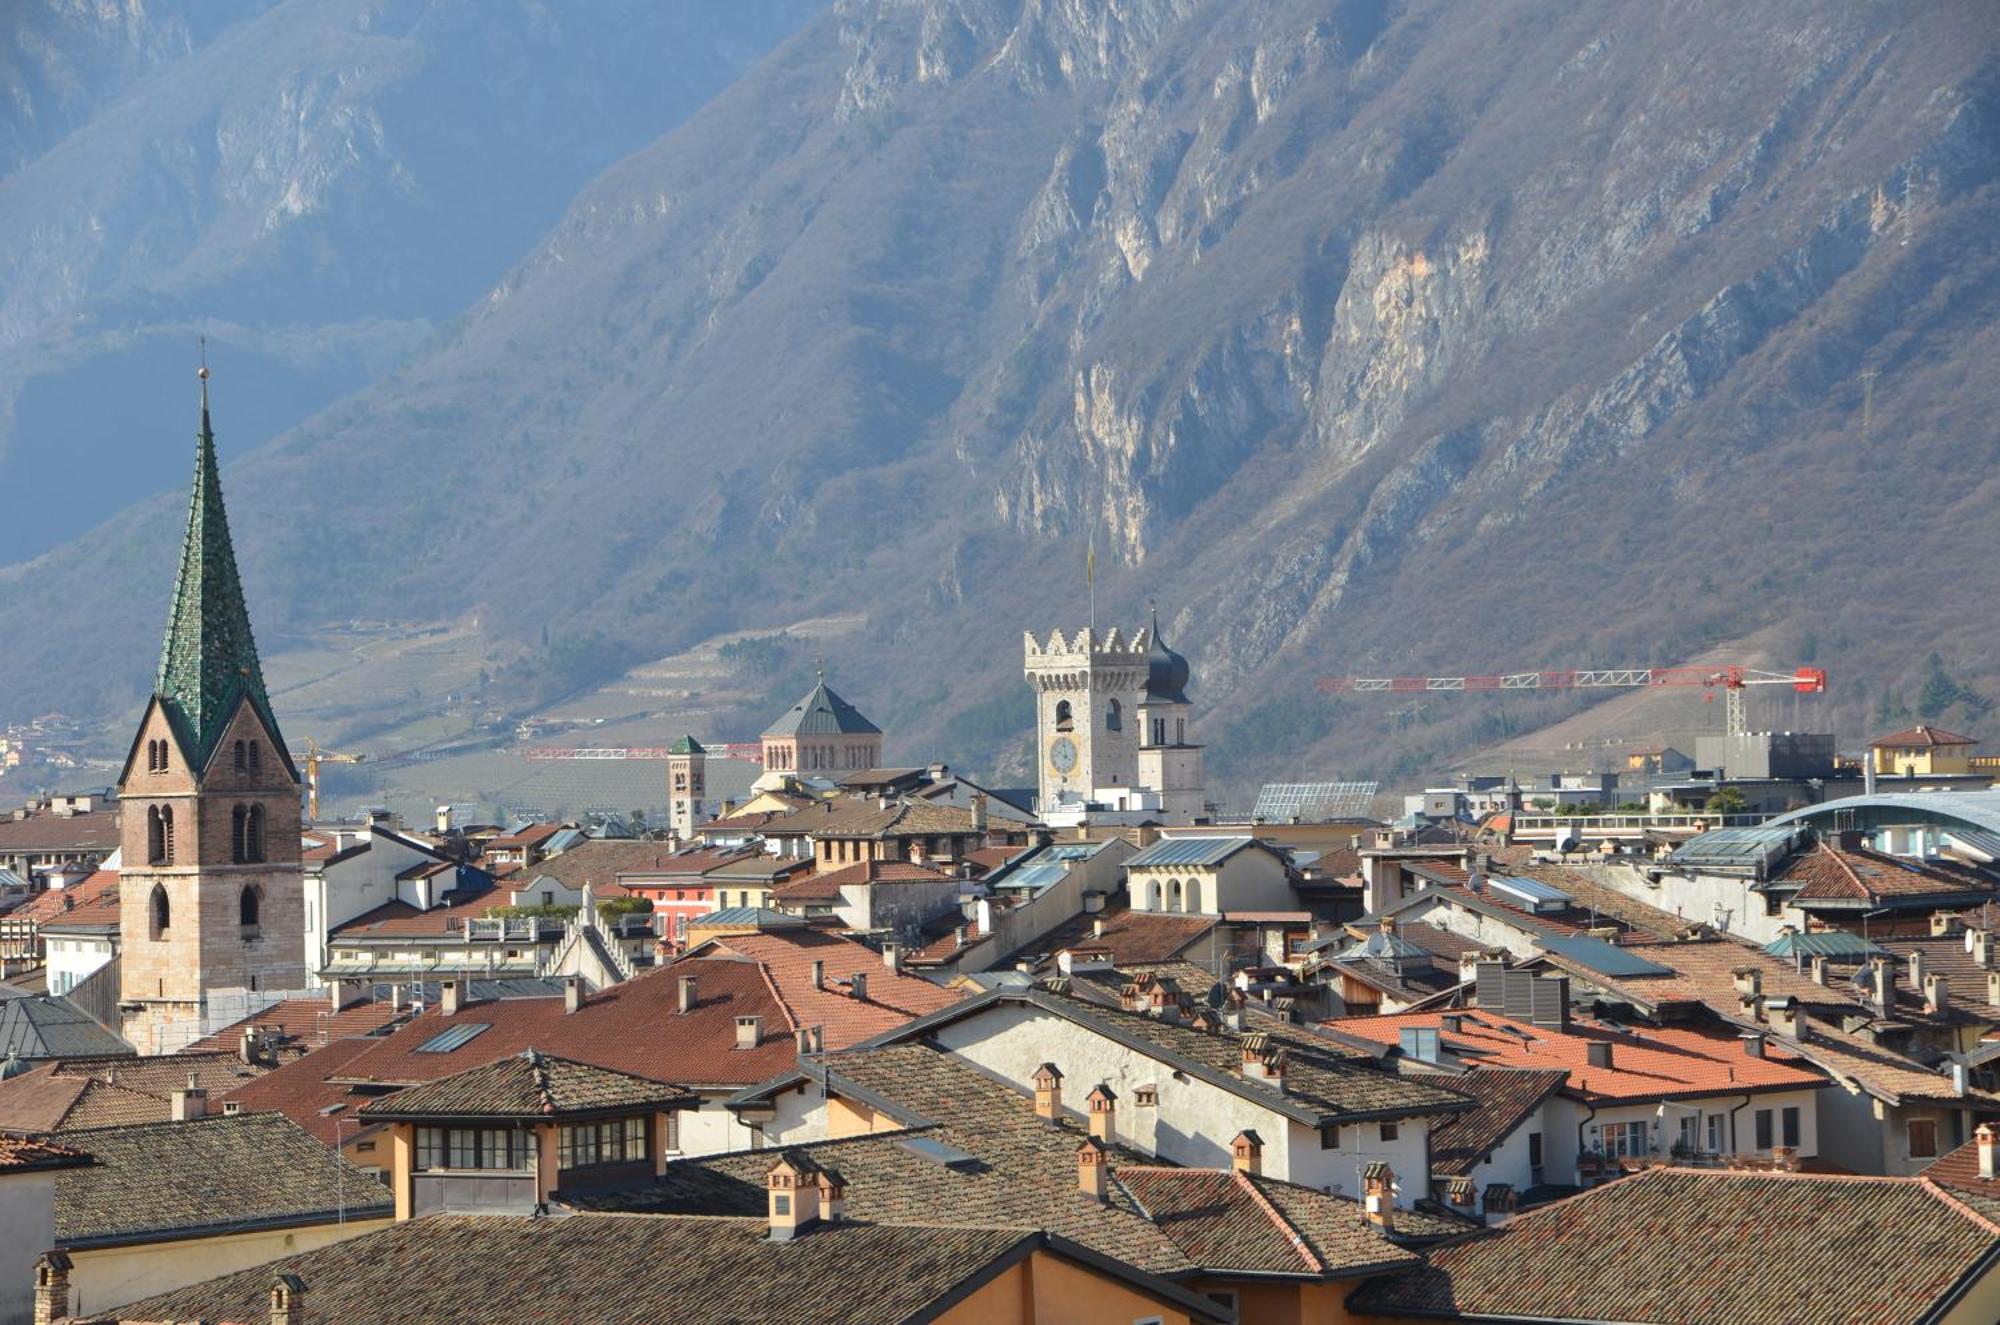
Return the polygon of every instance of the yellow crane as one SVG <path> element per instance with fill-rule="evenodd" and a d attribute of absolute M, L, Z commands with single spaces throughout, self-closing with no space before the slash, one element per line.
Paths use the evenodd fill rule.
<path fill-rule="evenodd" d="M 306 742 L 305 772 L 307 791 L 307 822 L 317 822 L 320 808 L 320 767 L 322 763 L 357 764 L 364 762 L 367 756 L 359 754 L 347 754 L 328 751 L 319 746 L 315 740 L 308 738 Z"/>

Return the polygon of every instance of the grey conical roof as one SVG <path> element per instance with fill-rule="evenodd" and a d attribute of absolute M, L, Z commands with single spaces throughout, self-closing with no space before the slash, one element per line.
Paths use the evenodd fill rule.
<path fill-rule="evenodd" d="M 880 729 L 827 686 L 822 673 L 813 689 L 762 733 L 765 738 L 807 735 L 880 734 Z"/>

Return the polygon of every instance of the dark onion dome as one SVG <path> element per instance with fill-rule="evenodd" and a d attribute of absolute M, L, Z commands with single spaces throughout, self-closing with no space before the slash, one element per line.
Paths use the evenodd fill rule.
<path fill-rule="evenodd" d="M 1186 704 L 1185 688 L 1190 678 L 1190 668 L 1186 659 L 1166 645 L 1161 635 L 1156 610 L 1153 615 L 1148 658 L 1148 676 L 1145 686 L 1145 697 L 1151 701 Z"/>

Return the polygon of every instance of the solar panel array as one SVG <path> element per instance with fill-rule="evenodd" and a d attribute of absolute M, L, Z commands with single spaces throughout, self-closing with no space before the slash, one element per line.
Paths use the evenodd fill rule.
<path fill-rule="evenodd" d="M 1283 822 L 1295 819 L 1308 822 L 1342 818 L 1364 817 L 1380 788 L 1379 781 L 1267 783 L 1259 791 L 1252 818 L 1269 822 Z"/>

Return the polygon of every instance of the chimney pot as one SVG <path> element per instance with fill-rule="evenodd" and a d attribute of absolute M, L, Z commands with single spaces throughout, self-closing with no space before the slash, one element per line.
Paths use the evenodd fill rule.
<path fill-rule="evenodd" d="M 812 988 L 816 990 L 824 990 L 825 960 L 816 959 L 810 965 L 810 979 Z"/>
<path fill-rule="evenodd" d="M 1059 1118 L 1061 1113 L 1061 1086 L 1062 1074 L 1052 1063 L 1044 1062 L 1036 1070 L 1032 1078 L 1034 1094 L 1034 1107 L 1036 1115 L 1043 1120 L 1053 1122 Z"/>
<path fill-rule="evenodd" d="M 205 1117 L 207 1113 L 207 1091 L 199 1086 L 191 1074 L 187 1086 L 170 1092 L 170 1116 L 173 1121 L 189 1121 Z"/>
<path fill-rule="evenodd" d="M 780 1157 L 767 1172 L 767 1199 L 769 1236 L 772 1241 L 789 1241 L 817 1220 L 820 1190 L 817 1167 L 802 1156 L 785 1155 Z"/>
<path fill-rule="evenodd" d="M 1772 1148 L 1772 1163 L 1775 1170 L 1783 1172 L 1793 1172 L 1797 1170 L 1797 1147 L 1780 1145 Z"/>
<path fill-rule="evenodd" d="M 1966 932 L 1966 945 L 1975 965 L 1982 968 L 1992 967 L 1994 952 L 1992 931 L 1982 928 L 1971 928 Z"/>
<path fill-rule="evenodd" d="M 679 1011 L 684 1014 L 691 1012 L 698 1004 L 698 990 L 696 976 L 684 976 L 679 979 Z"/>
<path fill-rule="evenodd" d="M 1744 1032 L 1741 1037 L 1745 1052 L 1748 1056 L 1761 1059 L 1765 1057 L 1765 1036 L 1760 1032 Z"/>
<path fill-rule="evenodd" d="M 852 975 L 850 982 L 850 990 L 851 996 L 854 1000 L 864 1002 L 868 1000 L 868 977 L 866 972 L 857 972 Z"/>
<path fill-rule="evenodd" d="M 762 1017 L 756 1015 L 740 1016 L 735 1019 L 736 1035 L 736 1048 L 741 1049 L 755 1049 L 761 1041 Z"/>
<path fill-rule="evenodd" d="M 886 969 L 893 973 L 899 973 L 901 969 L 902 952 L 900 944 L 892 940 L 884 943 L 882 949 L 883 962 Z"/>
<path fill-rule="evenodd" d="M 1980 1178 L 1993 1181 L 2000 1173 L 1996 1173 L 1996 1152 L 2000 1150 L 2000 1133 L 1990 1123 L 1982 1123 L 1974 1132 L 1977 1144 L 1978 1170 Z"/>
<path fill-rule="evenodd" d="M 1115 1136 L 1116 1093 L 1106 1083 L 1100 1081 L 1087 1098 L 1089 1136 L 1108 1144 Z"/>
<path fill-rule="evenodd" d="M 580 975 L 572 975 L 564 979 L 565 1014 L 574 1014 L 584 1005 L 584 982 Z"/>
<path fill-rule="evenodd" d="M 303 1280 L 294 1274 L 280 1274 L 274 1278 L 270 1292 L 270 1325 L 304 1325 L 304 1301 L 306 1286 Z"/>
<path fill-rule="evenodd" d="M 1948 1009 L 1948 979 L 1943 973 L 1933 972 L 1926 976 L 1923 986 L 1923 994 L 1927 1013 L 1934 1015 L 1943 1015 Z"/>
<path fill-rule="evenodd" d="M 1394 1232 L 1394 1174 L 1387 1162 L 1375 1161 L 1366 1165 L 1363 1170 L 1364 1192 L 1364 1207 L 1368 1221 L 1379 1228 L 1386 1234 Z"/>
<path fill-rule="evenodd" d="M 1611 1041 L 1597 1040 L 1590 1040 L 1586 1047 L 1588 1067 L 1610 1069 L 1613 1065 L 1613 1045 Z"/>
<path fill-rule="evenodd" d="M 69 1316 L 70 1274 L 72 1263 L 67 1253 L 60 1250 L 51 1250 L 44 1253 L 35 1264 L 33 1315 L 34 1325 L 48 1325 Z"/>
<path fill-rule="evenodd" d="M 441 984 L 440 1011 L 442 1016 L 447 1017 L 455 1016 L 461 1010 L 464 1000 L 464 990 L 461 980 L 454 978 L 445 980 Z"/>
<path fill-rule="evenodd" d="M 1094 1137 L 1087 1137 L 1076 1150 L 1079 1190 L 1101 1203 L 1107 1199 L 1108 1187 L 1108 1154 L 1101 1143 Z"/>

